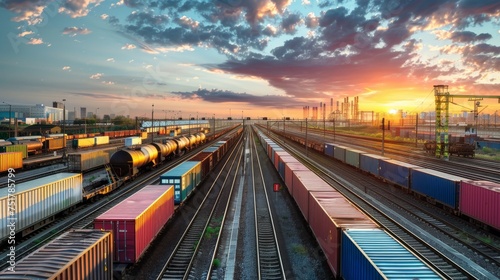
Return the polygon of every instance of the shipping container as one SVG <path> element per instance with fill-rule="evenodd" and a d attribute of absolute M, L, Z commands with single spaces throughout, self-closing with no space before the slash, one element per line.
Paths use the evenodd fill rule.
<path fill-rule="evenodd" d="M 325 143 L 324 152 L 327 155 L 331 157 L 334 157 L 334 150 L 335 144 L 331 143 Z"/>
<path fill-rule="evenodd" d="M 379 161 L 382 160 L 390 160 L 389 158 L 377 155 L 371 154 L 363 153 L 361 154 L 360 155 L 360 161 L 359 168 L 362 170 L 378 177 L 379 175 Z"/>
<path fill-rule="evenodd" d="M 0 227 L 0 240 L 7 238 L 10 232 L 7 226 L 8 222 L 15 219 L 16 223 L 16 231 L 22 231 L 28 228 L 34 230 L 39 223 L 51 218 L 56 214 L 69 208 L 81 202 L 83 189 L 82 186 L 82 175 L 73 173 L 59 173 L 15 185 L 15 192 L 9 192 L 8 188 L 0 189 L 0 212 L 1 216 Z M 8 203 L 15 199 L 18 208 L 13 212 L 9 211 Z"/>
<path fill-rule="evenodd" d="M 425 195 L 442 204 L 450 207 L 454 209 L 458 208 L 458 198 L 460 187 L 460 181 L 467 180 L 464 178 L 429 169 L 421 168 L 419 169 L 411 169 L 411 189 L 415 192 Z"/>
<path fill-rule="evenodd" d="M 23 168 L 23 153 L 21 152 L 3 152 L 5 153 L 0 153 L 0 173 L 6 172 L 11 168 L 17 171 L 18 170 Z"/>
<path fill-rule="evenodd" d="M 408 189 L 410 186 L 410 170 L 414 169 L 418 169 L 422 167 L 395 160 L 390 159 L 386 160 L 379 160 L 379 176 L 387 181 L 405 188 Z"/>
<path fill-rule="evenodd" d="M 127 147 L 138 145 L 141 145 L 142 143 L 142 139 L 146 139 L 145 138 L 137 137 L 127 137 L 126 139 L 125 137 L 124 145 Z"/>
<path fill-rule="evenodd" d="M 70 153 L 67 155 L 68 159 L 68 170 L 72 172 L 84 172 L 93 169 L 101 167 L 110 162 L 111 155 L 118 151 L 119 147 L 113 147 L 115 148 L 101 149 L 97 150 L 85 151 L 77 153 Z"/>
<path fill-rule="evenodd" d="M 366 152 L 360 150 L 350 149 L 346 149 L 345 152 L 345 163 L 346 163 L 359 169 L 360 165 L 360 156 Z"/>
<path fill-rule="evenodd" d="M 66 147 L 66 137 L 62 137 L 58 138 L 46 138 L 44 142 L 43 143 L 43 149 L 46 151 L 53 151 L 62 149 Z"/>
<path fill-rule="evenodd" d="M 205 178 L 214 167 L 213 162 L 213 154 L 210 152 L 201 152 L 189 159 L 188 161 L 196 161 L 200 162 L 201 166 L 201 179 Z"/>
<path fill-rule="evenodd" d="M 335 145 L 334 150 L 334 158 L 342 162 L 345 162 L 346 155 L 346 151 L 348 148 L 348 147 L 337 145 Z"/>
<path fill-rule="evenodd" d="M 113 280 L 113 242 L 111 232 L 97 230 L 82 229 L 78 230 L 71 230 L 63 234 L 29 255 L 18 261 L 15 265 L 15 273 L 6 269 L 0 273 L 0 279 L 68 279 L 84 279 L 88 280 L 92 279 Z"/>
<path fill-rule="evenodd" d="M 283 156 L 290 156 L 290 154 L 281 148 L 276 150 L 275 150 L 273 162 L 275 168 L 278 172 L 279 168 L 278 166 L 279 164 L 280 158 Z"/>
<path fill-rule="evenodd" d="M 94 229 L 108 230 L 113 232 L 114 246 L 114 262 L 119 263 L 135 263 L 140 258 L 159 232 L 172 216 L 174 212 L 173 194 L 175 189 L 170 185 L 148 185 L 109 210 L 97 217 L 94 221 Z"/>
<path fill-rule="evenodd" d="M 146 132 L 140 132 L 140 138 L 143 140 L 148 138 L 148 133 Z"/>
<path fill-rule="evenodd" d="M 191 161 L 187 161 L 178 165 L 160 176 L 160 185 L 174 185 L 174 201 L 176 205 L 180 204 L 186 200 L 189 196 L 191 192 L 201 181 L 201 162 Z"/>
<path fill-rule="evenodd" d="M 77 139 L 73 139 L 72 143 L 72 147 L 74 148 L 78 148 L 93 147 L 95 143 L 94 138 L 79 138 Z"/>
<path fill-rule="evenodd" d="M 309 171 L 309 169 L 299 162 L 295 162 L 289 163 L 287 162 L 285 165 L 285 184 L 290 194 L 293 194 L 293 172 L 296 171 Z"/>
<path fill-rule="evenodd" d="M 374 229 L 378 227 L 377 225 L 356 207 L 352 204 L 340 193 L 332 189 L 326 192 L 322 191 L 313 191 L 309 193 L 309 219 L 308 223 L 325 255 L 329 266 L 336 277 L 340 276 L 341 246 L 341 231 L 348 228 L 365 229 Z"/>
<path fill-rule="evenodd" d="M 43 143 L 37 140 L 31 140 L 33 141 L 27 140 L 23 140 L 21 141 L 12 141 L 13 144 L 18 145 L 26 145 L 28 153 L 29 154 L 37 154 L 41 152 L 43 148 Z"/>
<path fill-rule="evenodd" d="M 94 139 L 94 145 L 102 145 L 109 144 L 109 136 L 95 136 Z"/>
<path fill-rule="evenodd" d="M 341 277 L 346 280 L 369 279 L 444 279 L 437 273 L 400 243 L 390 236 L 385 231 L 378 229 L 354 229 L 342 231 L 342 236 Z"/>
<path fill-rule="evenodd" d="M 322 179 L 315 174 L 311 171 L 294 171 L 293 175 L 292 184 L 292 194 L 294 199 L 302 213 L 306 221 L 310 220 L 309 219 L 309 191 L 323 191 L 330 192 L 334 189 Z"/>
<path fill-rule="evenodd" d="M 0 146 L 0 153 L 9 152 L 21 152 L 22 154 L 22 158 L 24 159 L 28 157 L 28 150 L 26 145 L 13 145 L 9 142 L 7 142 L 11 145 L 5 146 Z"/>
<path fill-rule="evenodd" d="M 461 184 L 459 209 L 464 214 L 472 218 L 496 229 L 500 231 L 500 184 L 487 181 L 462 181 Z"/>

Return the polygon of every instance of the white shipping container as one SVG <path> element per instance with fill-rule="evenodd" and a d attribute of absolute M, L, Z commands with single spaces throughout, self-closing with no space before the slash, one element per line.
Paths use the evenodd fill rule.
<path fill-rule="evenodd" d="M 82 174 L 68 173 L 60 173 L 16 185 L 15 188 L 4 188 L 0 189 L 0 242 L 11 236 L 11 229 L 19 232 L 44 220 L 82 201 L 83 184 L 82 183 Z"/>
<path fill-rule="evenodd" d="M 140 145 L 142 144 L 142 140 L 141 137 L 128 137 L 126 138 L 125 139 L 125 146 L 128 147 L 136 145 Z"/>
<path fill-rule="evenodd" d="M 97 145 L 109 144 L 109 136 L 97 136 L 95 137 L 94 138 L 94 142 L 95 140 L 94 144 Z"/>
<path fill-rule="evenodd" d="M 68 156 L 68 170 L 71 172 L 82 172 L 94 168 L 102 166 L 109 163 L 111 155 L 119 149 L 115 146 L 114 148 L 102 149 L 82 152 L 76 153 L 70 153 L 66 156 Z"/>

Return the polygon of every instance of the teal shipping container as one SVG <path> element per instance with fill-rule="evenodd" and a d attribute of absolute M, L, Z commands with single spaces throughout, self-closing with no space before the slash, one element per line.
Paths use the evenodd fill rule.
<path fill-rule="evenodd" d="M 202 177 L 201 162 L 199 161 L 187 161 L 180 164 L 174 168 L 168 171 L 160 176 L 160 185 L 174 185 L 174 202 L 176 205 L 180 204 L 186 200 L 186 199 L 194 189 L 201 181 Z"/>

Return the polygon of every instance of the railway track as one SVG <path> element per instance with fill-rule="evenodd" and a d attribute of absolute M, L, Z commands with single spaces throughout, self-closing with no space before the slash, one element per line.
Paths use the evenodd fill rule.
<path fill-rule="evenodd" d="M 474 279 L 483 272 L 478 272 L 474 274 L 463 268 L 450 257 L 435 248 L 440 241 L 428 235 L 424 238 L 419 237 L 416 233 L 422 232 L 422 229 L 413 224 L 399 213 L 388 208 L 387 206 L 364 194 L 362 189 L 355 187 L 342 176 L 333 173 L 330 168 L 319 166 L 316 158 L 307 158 L 303 153 L 303 148 L 298 149 L 286 144 L 285 148 L 292 154 L 299 158 L 307 166 L 321 177 L 332 185 L 380 225 L 388 230 L 390 233 L 409 247 L 419 256 L 428 262 L 434 269 L 438 271 L 447 279 Z M 428 238 L 432 239 L 433 244 L 430 244 L 427 240 Z M 343 172 L 339 171 L 343 175 L 347 175 Z M 446 245 L 439 244 L 445 248 Z"/>
<path fill-rule="evenodd" d="M 256 237 L 257 259 L 257 265 L 258 279 L 286 279 L 280 248 L 278 243 L 276 230 L 273 219 L 270 207 L 269 200 L 265 187 L 266 183 L 264 179 L 262 168 L 257 152 L 255 141 L 250 141 L 252 146 L 250 150 L 251 152 L 253 196 Z M 250 140 L 254 137 L 248 137 Z"/>
<path fill-rule="evenodd" d="M 220 236 L 231 198 L 232 193 L 235 183 L 235 177 L 230 183 L 231 176 L 225 176 L 224 181 L 221 185 L 216 179 L 200 203 L 197 210 L 169 258 L 164 265 L 156 279 L 186 279 L 191 278 L 198 279 L 207 278 L 211 273 L 214 258 L 219 239 L 212 236 Z M 232 159 L 231 164 L 225 168 L 228 163 L 227 161 L 222 170 L 215 176 L 219 178 L 227 174 L 238 174 L 238 170 L 242 159 L 242 143 L 240 140 L 232 151 L 230 155 Z M 208 259 L 206 255 L 212 256 Z"/>

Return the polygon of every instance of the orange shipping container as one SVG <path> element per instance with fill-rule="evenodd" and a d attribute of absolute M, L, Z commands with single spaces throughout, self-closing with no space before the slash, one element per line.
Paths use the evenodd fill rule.
<path fill-rule="evenodd" d="M 4 172 L 8 171 L 9 168 L 17 169 L 21 169 L 23 166 L 23 160 L 22 162 L 23 157 L 23 153 L 21 152 L 7 152 L 3 153 L 0 153 L 0 172 Z"/>

